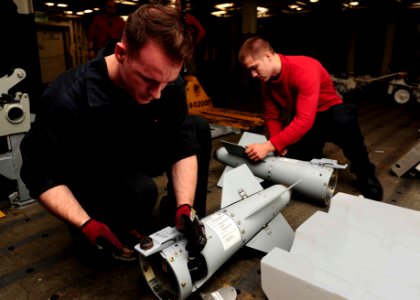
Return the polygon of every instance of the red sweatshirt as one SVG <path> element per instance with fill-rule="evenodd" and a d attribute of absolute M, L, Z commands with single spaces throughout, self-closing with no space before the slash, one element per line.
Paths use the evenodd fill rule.
<path fill-rule="evenodd" d="M 303 56 L 286 56 L 279 54 L 282 64 L 282 66 L 279 78 L 266 82 L 262 82 L 261 88 L 264 107 L 264 114 L 265 122 L 271 141 L 278 151 L 284 150 L 287 146 L 296 142 L 300 139 L 312 128 L 315 118 L 317 112 L 325 111 L 335 105 L 342 103 L 342 100 L 335 90 L 329 74 L 321 64 L 316 60 L 312 58 Z M 294 116 L 292 120 L 290 116 Z"/>
<path fill-rule="evenodd" d="M 99 14 L 94 17 L 89 29 L 87 33 L 87 37 L 89 41 L 93 41 L 93 47 L 96 52 L 102 48 L 109 39 L 116 39 L 120 40 L 122 38 L 125 22 L 120 16 L 111 16 L 104 14 Z"/>
<path fill-rule="evenodd" d="M 185 17 L 185 21 L 193 37 L 194 45 L 198 44 L 204 37 L 206 33 L 204 28 L 198 20 L 192 15 L 187 13 Z"/>

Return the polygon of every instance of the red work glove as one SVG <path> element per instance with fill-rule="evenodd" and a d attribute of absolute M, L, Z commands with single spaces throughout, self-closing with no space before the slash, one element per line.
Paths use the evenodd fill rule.
<path fill-rule="evenodd" d="M 203 224 L 199 219 L 194 209 L 188 204 L 185 204 L 178 207 L 176 213 L 175 221 L 176 227 L 179 231 L 183 232 L 185 237 L 188 241 L 186 248 L 188 252 L 190 257 L 194 257 L 202 251 L 206 244 L 207 240 L 205 232 L 205 228 Z"/>
<path fill-rule="evenodd" d="M 81 230 L 85 235 L 91 244 L 99 248 L 100 249 L 108 247 L 110 245 L 118 250 L 122 250 L 122 244 L 118 239 L 112 232 L 106 224 L 102 223 L 91 218 L 80 227 Z"/>

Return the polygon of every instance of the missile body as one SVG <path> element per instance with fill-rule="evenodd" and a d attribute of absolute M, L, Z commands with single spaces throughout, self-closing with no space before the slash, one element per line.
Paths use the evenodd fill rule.
<path fill-rule="evenodd" d="M 150 236 L 154 242 L 153 247 L 147 250 L 141 249 L 140 244 L 135 247 L 140 254 L 140 263 L 145 279 L 155 295 L 160 299 L 185 299 L 199 288 L 235 253 L 241 248 L 246 245 L 268 253 L 276 246 L 290 251 L 294 236 L 293 230 L 279 212 L 289 203 L 291 190 L 282 185 L 274 185 L 266 189 L 262 189 L 251 195 L 252 189 L 243 180 L 244 188 L 235 189 L 232 195 L 236 193 L 234 203 L 227 206 L 202 219 L 207 237 L 207 243 L 200 255 L 191 261 L 185 248 L 187 242 L 180 233 L 174 228 L 167 227 Z M 240 172 L 248 169 L 245 165 L 230 171 Z M 231 176 L 231 180 L 237 180 L 241 176 Z M 256 180 L 248 168 L 249 176 Z M 228 198 L 228 192 L 223 195 Z"/>
<path fill-rule="evenodd" d="M 275 183 L 289 185 L 301 180 L 301 182 L 294 187 L 294 190 L 303 195 L 321 202 L 324 205 L 328 205 L 336 187 L 338 171 L 334 168 L 321 164 L 316 159 L 314 162 L 302 161 L 283 157 L 271 156 L 267 156 L 262 162 L 254 162 L 236 155 L 229 154 L 225 147 L 221 147 L 215 151 L 215 158 L 219 161 L 231 167 L 237 167 L 245 163 L 256 177 Z"/>

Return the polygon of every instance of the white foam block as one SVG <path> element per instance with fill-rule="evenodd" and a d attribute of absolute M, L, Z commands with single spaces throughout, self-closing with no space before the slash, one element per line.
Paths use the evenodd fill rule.
<path fill-rule="evenodd" d="M 339 193 L 332 198 L 329 213 L 316 212 L 296 230 L 294 241 L 290 252 L 276 248 L 264 257 L 261 262 L 262 288 L 269 299 L 420 299 L 420 212 L 343 193 Z"/>

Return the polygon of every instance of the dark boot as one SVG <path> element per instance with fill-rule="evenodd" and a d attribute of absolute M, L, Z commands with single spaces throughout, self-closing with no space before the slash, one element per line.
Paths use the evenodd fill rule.
<path fill-rule="evenodd" d="M 381 184 L 378 179 L 374 174 L 369 174 L 371 175 L 363 175 L 357 176 L 358 180 L 358 187 L 363 196 L 366 198 L 379 201 L 382 201 L 383 195 L 383 189 Z"/>

